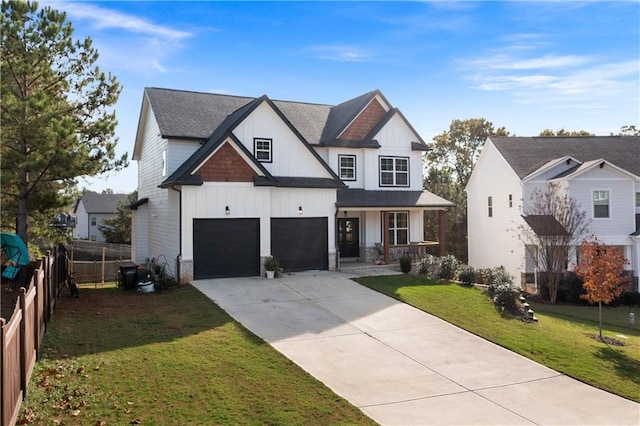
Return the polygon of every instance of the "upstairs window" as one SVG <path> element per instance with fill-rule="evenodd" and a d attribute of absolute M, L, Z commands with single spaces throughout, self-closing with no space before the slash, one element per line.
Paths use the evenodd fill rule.
<path fill-rule="evenodd" d="M 597 190 L 593 192 L 593 206 L 594 218 L 610 218 L 609 199 L 609 190 Z"/>
<path fill-rule="evenodd" d="M 161 173 L 164 178 L 167 174 L 168 165 L 167 164 L 167 151 L 166 149 L 162 151 Z"/>
<path fill-rule="evenodd" d="M 272 139 L 260 138 L 254 138 L 254 155 L 257 160 L 261 162 L 268 162 L 268 163 L 272 162 Z"/>
<path fill-rule="evenodd" d="M 379 168 L 380 174 L 379 178 L 380 186 L 390 186 L 405 187 L 409 186 L 409 157 L 380 157 L 379 159 Z"/>
<path fill-rule="evenodd" d="M 509 194 L 508 199 L 508 204 L 509 208 L 512 208 L 513 206 L 513 195 L 511 194 Z"/>
<path fill-rule="evenodd" d="M 94 217 L 91 217 L 91 226 L 96 226 L 97 224 L 97 219 L 94 215 Z"/>
<path fill-rule="evenodd" d="M 408 212 L 391 212 L 388 214 L 389 242 L 390 245 L 395 245 L 408 244 Z"/>
<path fill-rule="evenodd" d="M 338 155 L 339 169 L 339 175 L 342 180 L 351 181 L 356 180 L 356 159 L 355 155 Z"/>
<path fill-rule="evenodd" d="M 635 202 L 636 212 L 640 213 L 640 192 L 636 192 L 635 195 Z"/>
<path fill-rule="evenodd" d="M 489 196 L 487 200 L 488 213 L 488 217 L 493 217 L 493 207 L 492 196 Z"/>

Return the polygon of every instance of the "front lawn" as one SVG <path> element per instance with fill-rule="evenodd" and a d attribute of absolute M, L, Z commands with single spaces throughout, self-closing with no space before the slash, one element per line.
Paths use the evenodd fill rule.
<path fill-rule="evenodd" d="M 147 425 L 212 424 L 376 424 L 358 409 L 352 406 L 236 322 L 215 304 L 191 286 L 158 293 L 141 294 L 111 287 L 99 288 L 84 285 L 79 299 L 64 297 L 59 300 L 43 343 L 41 359 L 36 365 L 19 418 L 22 423 L 102 425 L 143 424 Z"/>
<path fill-rule="evenodd" d="M 591 307 L 597 312 L 595 321 L 583 318 L 561 317 L 556 313 L 552 314 L 536 311 L 539 322 L 532 324 L 525 323 L 519 319 L 505 317 L 498 312 L 489 299 L 482 291 L 453 284 L 436 282 L 414 275 L 397 275 L 393 276 L 364 277 L 355 279 L 360 283 L 430 313 L 466 330 L 574 378 L 640 403 L 640 331 L 636 328 L 603 325 L 603 334 L 625 342 L 625 346 L 610 346 L 592 339 L 589 335 L 598 334 L 597 307 Z"/>

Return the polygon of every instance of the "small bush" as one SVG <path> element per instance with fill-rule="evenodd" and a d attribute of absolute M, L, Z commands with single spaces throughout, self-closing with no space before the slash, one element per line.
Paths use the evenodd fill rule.
<path fill-rule="evenodd" d="M 439 258 L 436 257 L 428 253 L 420 262 L 418 269 L 418 273 L 428 278 L 439 278 L 440 265 Z"/>
<path fill-rule="evenodd" d="M 409 255 L 404 255 L 399 258 L 400 267 L 402 272 L 406 274 L 410 272 L 412 268 L 412 259 Z"/>
<path fill-rule="evenodd" d="M 517 312 L 518 306 L 518 298 L 519 292 L 512 287 L 513 277 L 502 267 L 496 267 L 492 268 L 486 268 L 482 270 L 485 278 L 485 284 L 488 285 L 488 294 L 495 305 L 513 313 Z"/>
<path fill-rule="evenodd" d="M 447 280 L 450 280 L 454 278 L 458 265 L 458 260 L 452 255 L 447 255 L 440 258 L 440 265 L 439 278 Z"/>
<path fill-rule="evenodd" d="M 474 267 L 470 265 L 462 264 L 458 267 L 457 273 L 458 279 L 461 283 L 468 286 L 473 285 L 476 281 L 476 271 Z"/>
<path fill-rule="evenodd" d="M 640 292 L 636 291 L 624 291 L 618 299 L 613 303 L 629 307 L 636 306 L 640 306 Z"/>

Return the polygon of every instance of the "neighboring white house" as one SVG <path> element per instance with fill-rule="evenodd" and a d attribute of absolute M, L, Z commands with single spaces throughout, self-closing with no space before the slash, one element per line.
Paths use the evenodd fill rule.
<path fill-rule="evenodd" d="M 620 247 L 631 264 L 627 267 L 637 278 L 640 265 L 640 137 L 490 137 L 486 142 L 466 188 L 468 204 L 468 243 L 469 263 L 478 267 L 504 266 L 516 279 L 519 286 L 522 272 L 533 272 L 534 264 L 525 254 L 525 247 L 519 238 L 517 228 L 525 223 L 522 216 L 529 208 L 533 191 L 537 188 L 544 189 L 548 182 L 558 183 L 573 198 L 578 201 L 590 220 L 589 231 L 605 243 Z"/>
<path fill-rule="evenodd" d="M 145 88 L 133 156 L 138 162 L 138 201 L 133 204 L 132 245 L 135 262 L 144 263 L 154 258 L 166 259 L 170 272 L 183 282 L 193 279 L 233 276 L 256 276 L 262 273 L 264 258 L 274 255 L 286 271 L 338 268 L 339 256 L 371 261 L 377 258 L 376 242 L 383 245 L 385 257 L 424 239 L 423 214 L 426 210 L 446 211 L 453 204 L 422 189 L 423 154 L 429 148 L 399 110 L 393 107 L 378 90 L 370 92 L 336 106 L 272 100 L 266 96 L 254 98 L 153 88 Z"/>
<path fill-rule="evenodd" d="M 128 194 L 100 194 L 92 192 L 88 192 L 78 199 L 73 212 L 76 219 L 75 227 L 73 230 L 73 238 L 101 242 L 105 242 L 105 238 L 98 229 L 105 219 L 112 218 L 116 216 L 119 203 L 127 203 L 128 198 Z"/>

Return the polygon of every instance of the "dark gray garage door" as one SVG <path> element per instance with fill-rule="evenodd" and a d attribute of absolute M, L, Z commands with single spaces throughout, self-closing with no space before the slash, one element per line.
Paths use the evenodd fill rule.
<path fill-rule="evenodd" d="M 271 219 L 271 254 L 280 260 L 282 268 L 286 271 L 297 271 L 317 269 L 324 270 L 328 269 L 328 218 L 277 218 Z"/>
<path fill-rule="evenodd" d="M 250 218 L 246 219 L 194 219 L 194 231 L 193 235 L 194 247 L 194 279 L 250 276 L 258 276 L 260 272 L 259 239 L 259 219 Z"/>

